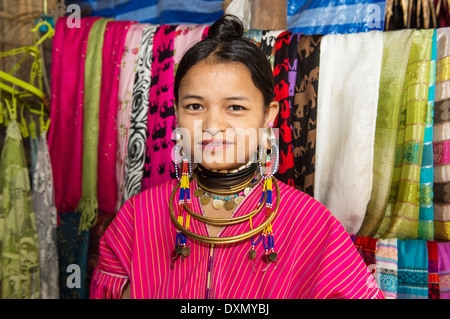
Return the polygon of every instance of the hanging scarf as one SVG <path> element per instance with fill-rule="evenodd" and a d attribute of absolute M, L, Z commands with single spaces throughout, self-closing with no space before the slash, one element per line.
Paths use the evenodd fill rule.
<path fill-rule="evenodd" d="M 428 254 L 426 241 L 422 240 L 398 240 L 398 299 L 428 299 Z"/>
<path fill-rule="evenodd" d="M 424 133 L 428 99 L 429 75 L 432 39 L 433 30 L 415 30 L 408 62 L 398 134 L 395 164 L 390 198 L 384 218 L 377 232 L 377 237 L 390 238 L 396 237 L 400 239 L 411 238 L 418 238 L 418 229 L 420 186 L 420 169 L 422 161 Z"/>
<path fill-rule="evenodd" d="M 383 32 L 383 59 L 381 73 L 377 114 L 374 147 L 372 191 L 364 221 L 358 233 L 359 236 L 374 236 L 381 223 L 389 198 L 394 167 L 397 134 L 399 123 L 399 119 L 406 68 L 410 49 L 413 39 L 413 30 L 399 30 L 401 31 Z"/>
<path fill-rule="evenodd" d="M 446 242 L 438 242 L 438 269 L 439 281 L 440 299 L 450 299 L 450 243 Z"/>
<path fill-rule="evenodd" d="M 398 279 L 397 275 L 398 269 L 398 250 L 397 246 L 398 242 L 394 237 L 393 239 L 379 239 L 377 240 L 375 256 L 376 263 L 377 283 L 387 299 L 397 299 Z"/>
<path fill-rule="evenodd" d="M 123 203 L 133 196 L 141 192 L 146 150 L 145 144 L 147 133 L 147 129 L 149 102 L 149 96 L 151 81 L 151 75 L 153 55 L 153 38 L 159 26 L 148 24 L 144 28 L 140 44 L 140 48 L 133 89 L 133 94 L 129 133 L 127 151 L 127 157 L 125 169 L 125 182 Z"/>
<path fill-rule="evenodd" d="M 59 272 L 57 245 L 57 212 L 54 200 L 54 190 L 52 170 L 46 136 L 44 131 L 39 140 L 36 165 L 33 177 L 32 192 L 32 196 L 37 226 L 40 254 L 39 258 L 40 270 L 40 297 L 43 299 L 59 299 L 58 270 Z"/>
<path fill-rule="evenodd" d="M 136 22 L 128 21 L 112 21 L 107 24 L 104 34 L 104 39 L 102 53 L 101 90 L 99 112 L 98 160 L 97 189 L 98 209 L 105 213 L 115 213 L 115 208 L 117 200 L 116 167 L 117 143 L 117 127 L 116 127 L 118 103 L 118 96 L 120 68 L 124 46 L 125 38 L 129 30 L 130 25 Z"/>
<path fill-rule="evenodd" d="M 322 35 L 302 35 L 298 42 L 297 51 L 298 57 L 297 74 L 294 99 L 292 111 L 293 123 L 293 146 L 295 187 L 313 197 L 314 195 L 315 148 L 316 144 L 317 105 L 320 51 L 320 46 Z"/>
<path fill-rule="evenodd" d="M 83 125 L 82 190 L 82 195 L 77 207 L 76 211 L 81 213 L 79 231 L 88 230 L 95 222 L 98 208 L 97 193 L 98 155 L 99 133 L 99 108 L 101 91 L 102 67 L 102 53 L 105 29 L 109 19 L 102 18 L 94 22 L 89 35 L 87 46 L 85 64 L 84 82 L 86 88 L 84 96 Z"/>
<path fill-rule="evenodd" d="M 55 28 L 55 35 L 52 41 L 51 89 L 50 110 L 50 117 L 51 123 L 48 134 L 48 142 L 52 165 L 54 181 L 56 207 L 59 212 L 67 212 L 76 208 L 81 196 L 81 192 L 83 137 L 83 107 L 84 83 L 84 63 L 86 55 L 87 41 L 91 27 L 98 18 L 80 18 L 80 28 L 68 28 L 67 23 L 67 18 L 62 17 L 57 20 Z"/>
<path fill-rule="evenodd" d="M 278 141 L 279 145 L 279 168 L 276 174 L 275 173 L 276 178 L 289 185 L 294 187 L 293 172 L 293 158 L 292 129 L 290 125 L 291 112 L 289 101 L 289 73 L 290 69 L 289 52 L 290 43 L 292 32 L 286 31 L 280 34 L 276 40 L 275 49 L 274 70 L 273 70 L 275 90 L 275 100 L 279 102 L 279 112 L 274 124 L 274 125 L 279 131 L 279 137 Z"/>
<path fill-rule="evenodd" d="M 272 69 L 274 68 L 275 58 L 275 45 L 277 37 L 284 31 L 282 30 L 262 30 L 261 36 L 260 49 L 265 53 L 267 58 L 271 65 Z"/>
<path fill-rule="evenodd" d="M 428 261 L 428 299 L 440 299 L 439 280 L 439 273 L 438 264 L 439 264 L 438 257 L 439 259 L 438 250 L 438 243 L 435 241 L 427 241 Z"/>
<path fill-rule="evenodd" d="M 40 278 L 39 265 L 39 245 L 35 215 L 31 198 L 30 176 L 21 134 L 17 122 L 14 118 L 7 124 L 6 136 L 0 159 L 0 281 L 1 285 L 0 292 L 0 299 L 36 299 L 40 298 L 39 287 Z"/>
<path fill-rule="evenodd" d="M 437 29 L 437 55 L 436 72 L 435 95 L 435 111 L 433 131 L 433 147 L 434 169 L 434 183 L 433 187 L 434 193 L 434 218 L 435 240 L 450 240 L 450 176 L 448 172 L 450 169 L 450 113 L 448 112 L 450 101 L 450 28 Z"/>
<path fill-rule="evenodd" d="M 119 78 L 117 120 L 117 150 L 116 169 L 117 191 L 117 195 L 116 212 L 122 206 L 125 183 L 125 165 L 127 157 L 127 150 L 128 136 L 130 124 L 131 108 L 132 96 L 134 80 L 139 55 L 142 33 L 145 26 L 144 24 L 139 23 L 131 25 L 126 37 L 124 45 L 124 51 L 122 56 L 120 73 Z"/>
<path fill-rule="evenodd" d="M 178 25 L 175 30 L 174 47 L 173 52 L 174 66 L 173 68 L 175 77 L 179 62 L 187 50 L 194 44 L 200 41 L 205 36 L 206 36 L 210 26 L 202 25 Z"/>
<path fill-rule="evenodd" d="M 172 159 L 172 150 L 175 142 L 171 140 L 171 135 L 176 126 L 175 111 L 173 103 L 174 99 L 173 89 L 174 73 L 174 63 L 173 54 L 176 25 L 162 25 L 155 34 L 153 41 L 153 53 L 150 90 L 147 128 L 146 153 L 142 183 L 142 189 L 145 190 L 152 186 L 160 184 L 175 177 L 175 168 Z"/>
<path fill-rule="evenodd" d="M 316 145 L 316 165 L 314 179 L 314 197 L 324 204 L 341 223 L 349 233 L 358 233 L 364 218 L 372 189 L 374 141 L 381 67 L 383 51 L 383 32 L 373 31 L 364 33 L 352 34 L 327 35 L 322 38 L 320 58 L 320 64 L 321 72 L 319 80 Z"/>
<path fill-rule="evenodd" d="M 424 135 L 423 152 L 420 176 L 420 196 L 419 200 L 420 204 L 418 226 L 418 238 L 428 240 L 434 240 L 434 218 L 433 195 L 434 168 L 433 165 L 433 127 L 434 109 L 435 89 L 436 67 L 436 31 L 434 30 L 432 37 L 431 58 L 429 76 L 428 101 L 426 113 L 425 130 Z"/>

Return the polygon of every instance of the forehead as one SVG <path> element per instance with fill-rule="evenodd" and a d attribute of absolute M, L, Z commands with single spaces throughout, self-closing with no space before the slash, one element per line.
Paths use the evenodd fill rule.
<path fill-rule="evenodd" d="M 179 91 L 181 99 L 183 94 L 199 94 L 209 96 L 221 96 L 238 93 L 253 98 L 262 98 L 262 94 L 254 84 L 249 69 L 241 63 L 234 62 L 230 63 L 224 63 L 205 60 L 191 67 L 181 81 Z"/>

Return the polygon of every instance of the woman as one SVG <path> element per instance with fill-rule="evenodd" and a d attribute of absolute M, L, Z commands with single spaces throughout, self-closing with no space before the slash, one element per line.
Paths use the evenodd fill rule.
<path fill-rule="evenodd" d="M 101 240 L 99 264 L 94 273 L 91 288 L 91 298 L 340 298 L 383 298 L 383 293 L 379 290 L 345 230 L 324 206 L 309 196 L 275 179 L 273 175 L 278 165 L 276 139 L 271 128 L 278 113 L 278 103 L 274 101 L 273 78 L 270 64 L 261 50 L 243 38 L 243 26 L 234 16 L 225 16 L 210 27 L 207 38 L 190 48 L 180 61 L 174 83 L 175 102 L 179 129 L 174 161 L 183 163 L 177 172 L 179 178 L 148 189 L 127 201 L 108 228 Z"/>

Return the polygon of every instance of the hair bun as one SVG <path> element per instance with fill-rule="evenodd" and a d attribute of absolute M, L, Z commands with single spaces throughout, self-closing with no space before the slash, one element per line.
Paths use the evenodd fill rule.
<path fill-rule="evenodd" d="M 224 42 L 229 41 L 233 39 L 240 38 L 244 35 L 244 28 L 242 23 L 240 19 L 233 15 L 227 14 L 220 19 L 214 22 L 209 29 L 207 38 L 216 40 L 220 42 Z"/>

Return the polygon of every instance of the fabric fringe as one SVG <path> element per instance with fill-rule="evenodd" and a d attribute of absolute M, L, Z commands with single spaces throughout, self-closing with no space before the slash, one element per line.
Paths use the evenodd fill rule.
<path fill-rule="evenodd" d="M 96 196 L 88 196 L 86 197 L 82 197 L 79 202 L 76 211 L 81 213 L 80 219 L 79 230 L 79 234 L 84 231 L 89 230 L 95 223 L 97 219 L 98 208 L 98 204 Z"/>

